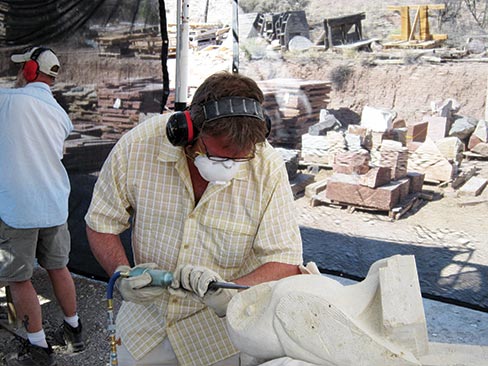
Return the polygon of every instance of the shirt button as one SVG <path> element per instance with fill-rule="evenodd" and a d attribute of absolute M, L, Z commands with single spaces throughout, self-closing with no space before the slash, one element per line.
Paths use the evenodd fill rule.
<path fill-rule="evenodd" d="M 176 304 L 177 302 L 178 304 L 178 298 L 173 298 L 172 301 L 172 303 Z"/>
<path fill-rule="evenodd" d="M 186 244 L 182 247 L 185 249 L 189 249 L 189 245 L 187 244 Z"/>

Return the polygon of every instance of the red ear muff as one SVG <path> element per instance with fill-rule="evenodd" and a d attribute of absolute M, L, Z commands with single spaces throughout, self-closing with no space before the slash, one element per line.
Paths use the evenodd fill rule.
<path fill-rule="evenodd" d="M 39 68 L 38 64 L 36 60 L 29 60 L 24 63 L 23 70 L 23 75 L 26 80 L 26 81 L 30 82 L 34 81 L 37 77 L 39 72 Z"/>
<path fill-rule="evenodd" d="M 194 140 L 198 133 L 192 122 L 189 109 L 184 111 L 176 112 L 172 114 L 169 118 L 167 122 L 166 129 L 167 136 L 169 140 L 173 145 L 178 146 L 185 146 L 189 144 Z"/>

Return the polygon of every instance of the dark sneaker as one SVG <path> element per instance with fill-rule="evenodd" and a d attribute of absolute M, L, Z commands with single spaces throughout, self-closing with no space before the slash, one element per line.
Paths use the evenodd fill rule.
<path fill-rule="evenodd" d="M 7 366 L 56 366 L 57 364 L 53 351 L 51 347 L 46 348 L 35 346 L 27 342 L 26 342 L 21 352 L 17 353 L 10 353 L 5 357 L 5 361 Z"/>
<path fill-rule="evenodd" d="M 62 327 L 60 331 L 62 340 L 63 340 L 65 345 L 67 345 L 67 353 L 71 353 L 83 351 L 85 348 L 85 344 L 83 340 L 82 333 L 82 325 L 80 320 L 77 328 L 73 327 L 64 320 Z"/>

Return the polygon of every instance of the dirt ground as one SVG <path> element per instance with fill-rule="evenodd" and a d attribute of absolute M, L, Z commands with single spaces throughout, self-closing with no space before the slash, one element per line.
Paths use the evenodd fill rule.
<path fill-rule="evenodd" d="M 425 202 L 399 220 L 391 222 L 385 214 L 370 212 L 354 212 L 322 205 L 312 207 L 306 197 L 296 198 L 297 216 L 302 229 L 305 260 L 316 261 L 321 269 L 360 278 L 364 276 L 371 263 L 378 258 L 399 253 L 416 255 L 423 293 L 451 299 L 475 308 L 481 306 L 488 310 L 488 298 L 486 294 L 488 273 L 488 253 L 486 227 L 488 199 L 488 188 L 478 197 L 458 197 L 456 191 L 434 186 L 423 187 L 436 193 L 434 200 Z M 328 80 L 334 67 L 345 65 L 354 71 L 341 90 L 334 88 L 330 95 L 329 109 L 351 122 L 356 121 L 364 105 L 395 110 L 401 118 L 412 121 L 429 112 L 432 101 L 454 98 L 462 105 L 458 114 L 479 119 L 484 117 L 487 88 L 488 63 L 456 63 L 442 64 L 418 63 L 403 65 L 364 66 L 363 56 L 345 57 L 325 53 L 316 57 L 256 61 L 242 64 L 242 72 L 257 78 L 284 77 L 299 77 L 309 79 Z M 56 347 L 63 365 L 104 365 L 107 359 L 108 335 L 106 328 L 105 283 L 75 276 L 80 306 L 79 311 L 89 338 L 89 348 L 82 354 L 74 356 L 63 355 L 63 347 Z M 59 51 L 60 59 L 66 66 L 59 81 L 70 81 L 80 84 L 89 84 L 105 78 L 160 75 L 159 61 L 94 60 L 90 57 L 85 58 L 70 51 Z M 50 335 L 60 323 L 55 303 L 44 273 L 40 271 L 35 278 L 35 284 L 46 301 L 43 305 L 46 332 Z M 5 331 L 0 331 L 0 357 L 18 346 L 18 341 Z M 488 163 L 484 161 L 471 161 L 462 164 L 478 166 L 478 175 L 488 179 Z M 204 70 L 199 66 L 191 72 L 198 81 Z M 0 315 L 5 316 L 4 298 L 0 296 Z M 318 172 L 317 180 L 326 176 L 331 172 L 325 169 Z M 481 333 L 481 343 L 488 341 L 486 331 Z M 224 58 L 219 65 L 228 61 Z"/>

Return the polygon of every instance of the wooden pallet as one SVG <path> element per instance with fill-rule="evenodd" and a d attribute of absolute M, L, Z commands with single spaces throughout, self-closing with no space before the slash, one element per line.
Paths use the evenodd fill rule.
<path fill-rule="evenodd" d="M 357 211 L 365 211 L 373 213 L 386 215 L 391 221 L 398 220 L 408 212 L 420 206 L 424 200 L 428 200 L 430 196 L 424 196 L 421 192 L 408 195 L 406 198 L 389 210 L 384 210 L 373 207 L 360 206 L 342 202 L 333 201 L 326 199 L 324 195 L 316 195 L 311 198 L 310 203 L 312 207 L 316 206 L 320 204 L 324 204 L 330 207 L 337 208 L 346 209 L 348 213 L 353 213 Z"/>

